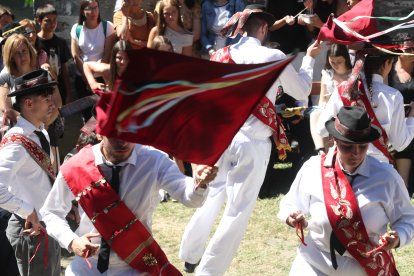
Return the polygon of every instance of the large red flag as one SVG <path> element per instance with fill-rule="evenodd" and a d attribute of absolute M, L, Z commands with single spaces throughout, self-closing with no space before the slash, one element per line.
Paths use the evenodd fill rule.
<path fill-rule="evenodd" d="M 357 20 L 350 22 L 353 19 L 358 16 L 373 16 L 374 10 L 374 0 L 362 0 L 353 7 L 352 9 L 338 17 L 337 20 L 342 22 L 353 31 L 363 36 L 372 34 L 378 32 L 378 29 L 376 25 L 375 19 L 371 18 L 361 18 Z M 348 31 L 349 32 L 345 31 L 334 22 L 334 18 L 330 15 L 326 23 L 321 28 L 317 39 L 323 41 L 328 40 L 334 43 L 343 44 L 348 45 L 357 42 L 362 41 L 362 39 Z"/>
<path fill-rule="evenodd" d="M 291 61 L 293 57 L 279 62 L 244 65 L 218 63 L 150 49 L 128 51 L 129 63 L 125 73 L 114 88 L 115 93 L 103 94 L 97 106 L 97 131 L 105 136 L 116 137 L 129 141 L 153 146 L 183 160 L 199 164 L 214 165 L 252 111 L 274 82 L 282 71 Z"/>

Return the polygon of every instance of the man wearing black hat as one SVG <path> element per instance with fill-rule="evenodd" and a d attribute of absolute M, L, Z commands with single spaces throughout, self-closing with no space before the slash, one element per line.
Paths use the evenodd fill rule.
<path fill-rule="evenodd" d="M 254 208 L 257 197 L 264 179 L 270 156 L 271 148 L 271 142 L 269 138 L 280 130 L 274 116 L 274 106 L 277 92 L 282 90 L 299 100 L 307 101 L 311 89 L 314 57 L 319 51 L 318 45 L 312 45 L 309 49 L 299 73 L 289 64 L 284 71 L 269 90 L 261 102 L 236 135 L 228 149 L 224 152 L 218 163 L 220 170 L 217 177 L 211 186 L 211 191 L 204 205 L 197 210 L 187 226 L 183 236 L 180 251 L 180 258 L 185 261 L 185 271 L 190 272 L 194 271 L 196 264 L 200 261 L 196 275 L 223 275 L 229 267 L 243 237 L 251 214 Z M 221 49 L 213 54 L 212 60 L 227 63 L 248 64 L 269 62 L 283 59 L 287 56 L 277 49 L 270 49 L 261 45 L 266 39 L 269 27 L 275 22 L 275 18 L 270 14 L 258 9 L 252 9 L 246 8 L 243 12 L 237 13 L 233 16 L 223 29 L 223 33 L 234 36 L 242 32 L 243 36 L 238 43 Z M 219 225 L 204 252 L 204 247 L 215 220 L 227 196 L 227 205 Z M 278 148 L 282 151 L 288 147 L 287 138 L 278 136 L 277 142 Z"/>
<path fill-rule="evenodd" d="M 301 240 L 296 258 L 289 275 L 398 275 L 392 255 L 391 249 L 408 244 L 414 236 L 414 210 L 402 179 L 390 164 L 379 162 L 376 158 L 367 155 L 368 144 L 381 137 L 378 129 L 372 124 L 365 110 L 360 107 L 341 107 L 337 117 L 326 122 L 326 127 L 335 142 L 335 146 L 325 155 L 313 157 L 306 162 L 298 173 L 289 191 L 281 202 L 278 217 L 292 227 L 299 231 L 307 226 L 309 234 Z M 310 217 L 309 222 L 304 216 Z"/>
<path fill-rule="evenodd" d="M 55 177 L 51 162 L 48 134 L 44 127 L 44 122 L 50 118 L 54 106 L 51 97 L 56 82 L 49 81 L 47 70 L 37 70 L 16 78 L 15 83 L 16 90 L 7 96 L 16 96 L 16 107 L 20 113 L 17 123 L 4 136 L 0 144 L 0 207 L 12 213 L 6 232 L 8 238 L 15 252 L 20 275 L 60 275 L 60 247 L 46 232 L 38 212 L 51 188 L 51 181 Z"/>

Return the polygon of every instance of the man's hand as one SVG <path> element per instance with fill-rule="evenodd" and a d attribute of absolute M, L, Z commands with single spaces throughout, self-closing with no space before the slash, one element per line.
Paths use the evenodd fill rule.
<path fill-rule="evenodd" d="M 73 251 L 77 256 L 84 257 L 94 256 L 99 248 L 99 246 L 100 245 L 91 243 L 90 239 L 93 238 L 98 237 L 101 235 L 98 233 L 88 233 L 80 237 L 74 239 L 69 246 L 69 249 Z"/>
<path fill-rule="evenodd" d="M 309 9 L 313 9 L 313 0 L 305 0 L 303 4 L 304 4 L 305 8 Z"/>
<path fill-rule="evenodd" d="M 27 216 L 25 223 L 23 234 L 25 235 L 34 236 L 39 235 L 39 234 L 41 230 L 46 231 L 42 225 L 41 225 L 37 215 L 35 208 L 32 213 Z"/>
<path fill-rule="evenodd" d="M 293 25 L 295 23 L 295 19 L 294 17 L 290 15 L 286 15 L 283 19 L 284 19 L 285 23 L 289 25 Z"/>
<path fill-rule="evenodd" d="M 216 177 L 218 171 L 218 167 L 214 167 L 203 165 L 196 165 L 194 173 L 194 177 L 196 186 L 195 189 L 199 188 L 203 188 L 203 189 L 207 188 L 208 184 Z"/>
<path fill-rule="evenodd" d="M 4 115 L 2 116 L 6 116 L 8 120 L 14 124 L 16 124 L 17 120 L 18 116 L 19 118 L 20 113 L 17 111 L 13 109 L 5 109 L 4 111 Z"/>
<path fill-rule="evenodd" d="M 320 52 L 322 48 L 323 43 L 320 41 L 317 40 L 309 46 L 307 50 L 307 54 L 305 55 L 311 56 L 309 57 L 315 58 Z"/>
<path fill-rule="evenodd" d="M 400 239 L 397 232 L 392 230 L 390 231 L 389 231 L 383 235 L 382 234 L 382 238 L 386 240 L 389 243 L 382 248 L 382 249 L 386 250 L 390 250 L 398 247 L 400 243 Z M 383 244 L 383 242 L 380 238 L 379 243 L 379 244 Z"/>
<path fill-rule="evenodd" d="M 306 220 L 304 216 L 301 212 L 302 211 L 297 211 L 289 214 L 288 219 L 287 217 L 286 222 L 289 226 L 294 227 L 297 225 L 295 224 L 301 223 L 305 229 L 308 225 L 308 223 Z"/>

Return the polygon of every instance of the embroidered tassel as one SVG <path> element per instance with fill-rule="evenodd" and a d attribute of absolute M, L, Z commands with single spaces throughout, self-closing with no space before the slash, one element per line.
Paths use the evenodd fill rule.
<path fill-rule="evenodd" d="M 303 225 L 301 222 L 297 222 L 299 223 L 296 223 L 295 230 L 296 230 L 296 234 L 299 238 L 302 244 L 306 246 L 307 246 L 307 245 L 304 240 L 304 236 Z"/>
<path fill-rule="evenodd" d="M 92 269 L 92 265 L 88 259 L 90 250 L 87 250 L 84 258 L 90 270 Z"/>
<path fill-rule="evenodd" d="M 47 268 L 48 264 L 48 235 L 46 231 L 42 229 L 41 228 L 40 233 L 38 239 L 38 243 L 37 243 L 35 251 L 31 258 L 30 257 L 29 263 L 32 263 L 33 259 L 34 259 L 39 248 L 43 237 L 45 240 L 45 245 L 44 262 L 44 267 Z"/>
<path fill-rule="evenodd" d="M 372 250 L 365 253 L 367 256 L 368 257 L 369 257 L 374 253 L 377 251 L 381 250 L 384 246 L 388 245 L 388 240 L 384 239 L 382 235 L 381 234 L 380 238 L 382 242 L 382 244 Z"/>

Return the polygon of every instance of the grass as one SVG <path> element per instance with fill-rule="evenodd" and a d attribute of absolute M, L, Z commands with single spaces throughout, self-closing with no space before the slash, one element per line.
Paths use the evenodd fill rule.
<path fill-rule="evenodd" d="M 295 233 L 294 229 L 290 228 L 276 218 L 277 213 L 280 200 L 282 196 L 275 198 L 258 200 L 256 207 L 250 220 L 249 225 L 244 238 L 234 259 L 225 276 L 254 275 L 259 275 L 264 276 L 269 275 L 288 275 L 291 264 L 296 254 L 296 248 L 299 243 L 299 240 Z M 160 204 L 154 216 L 153 231 L 154 236 L 169 258 L 170 262 L 182 271 L 183 263 L 178 257 L 179 246 L 182 234 L 186 225 L 194 211 L 178 203 L 172 201 Z M 414 243 L 394 251 L 395 258 L 400 275 L 414 275 L 414 268 L 411 264 L 414 253 Z"/>

